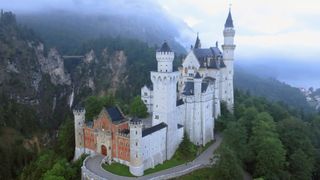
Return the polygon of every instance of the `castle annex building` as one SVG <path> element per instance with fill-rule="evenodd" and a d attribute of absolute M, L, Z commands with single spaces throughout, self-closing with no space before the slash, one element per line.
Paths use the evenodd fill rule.
<path fill-rule="evenodd" d="M 75 152 L 75 159 L 79 158 L 81 154 L 86 153 L 93 155 L 96 154 L 101 154 L 105 156 L 105 160 L 109 162 L 115 161 L 128 166 L 131 173 L 136 176 L 142 176 L 145 170 L 151 168 L 172 158 L 183 138 L 184 132 L 195 145 L 202 146 L 214 139 L 214 121 L 220 114 L 220 102 L 225 102 L 229 110 L 232 111 L 234 103 L 233 88 L 233 68 L 234 52 L 235 48 L 234 41 L 235 32 L 232 19 L 231 12 L 229 12 L 223 33 L 224 37 L 224 43 L 221 51 L 218 46 L 206 48 L 201 48 L 201 42 L 198 35 L 194 45 L 184 60 L 178 71 L 173 70 L 174 53 L 166 42 L 161 47 L 156 53 L 157 64 L 157 70 L 150 73 L 152 84 L 150 87 L 144 86 L 141 90 L 141 98 L 146 105 L 151 116 L 149 121 L 126 117 L 118 107 L 105 108 L 101 110 L 100 114 L 92 121 L 85 121 L 85 109 L 74 109 L 75 129 L 75 139 L 76 143 Z"/>

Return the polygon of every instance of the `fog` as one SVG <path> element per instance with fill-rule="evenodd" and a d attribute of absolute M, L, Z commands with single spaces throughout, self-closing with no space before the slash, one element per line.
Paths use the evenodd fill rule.
<path fill-rule="evenodd" d="M 75 12 L 88 13 L 116 14 L 127 14 L 125 15 L 135 14 L 138 12 L 143 14 L 152 12 L 153 13 L 161 11 L 161 7 L 157 5 L 154 1 L 148 0 L 143 0 L 143 4 L 141 0 L 115 0 L 117 1 L 111 0 L 22 0 L 24 1 L 18 0 L 0 0 L 1 4 L 1 7 L 7 10 L 12 10 L 17 13 L 21 13 L 42 12 L 49 10 L 66 10 Z"/>
<path fill-rule="evenodd" d="M 257 75 L 261 77 L 272 77 L 291 85 L 295 87 L 299 87 L 310 88 L 308 87 L 320 88 L 320 73 L 319 68 L 320 70 L 320 62 L 314 62 L 310 63 L 309 61 L 302 61 L 291 59 L 284 59 L 273 57 L 267 58 L 256 58 L 256 61 L 252 60 L 247 61 L 243 59 L 238 59 L 236 62 L 236 68 L 238 67 L 244 69 L 248 72 Z"/>
<path fill-rule="evenodd" d="M 40 23 L 45 23 L 46 19 L 41 14 L 53 15 L 48 12 L 54 12 L 58 19 L 60 18 L 64 19 L 74 14 L 79 14 L 83 16 L 78 20 L 88 21 L 88 28 L 94 29 L 90 34 L 94 33 L 98 35 L 107 30 L 110 24 L 98 26 L 99 21 L 92 23 L 93 18 L 84 18 L 94 15 L 119 16 L 124 17 L 128 20 L 133 19 L 129 24 L 139 23 L 131 36 L 139 38 L 150 43 L 159 43 L 165 40 L 178 43 L 187 50 L 194 41 L 196 32 L 200 30 L 200 37 L 204 46 L 208 46 L 212 45 L 217 41 L 222 42 L 223 38 L 222 33 L 224 23 L 227 13 L 227 2 L 197 2 L 188 0 L 185 4 L 180 1 L 174 2 L 156 0 L 22 0 L 0 0 L 0 8 L 16 13 L 20 22 L 30 24 L 37 29 Z M 240 11 L 243 7 L 234 5 L 234 19 L 237 33 L 236 38 L 237 48 L 235 54 L 236 64 L 255 74 L 266 77 L 273 77 L 298 87 L 310 87 L 308 86 L 320 87 L 320 70 L 320 64 L 317 51 L 318 47 L 312 44 L 301 44 L 307 40 L 319 37 L 311 34 L 305 29 L 305 33 L 293 32 L 295 37 L 294 40 L 289 36 L 280 36 L 278 32 L 273 36 L 272 32 L 282 29 L 286 32 L 283 26 L 274 27 L 273 31 L 269 30 L 266 35 L 262 35 L 256 32 L 245 24 L 248 14 L 244 14 Z M 139 37 L 142 33 L 148 34 L 148 31 L 153 33 L 154 37 L 145 36 Z M 117 26 L 116 30 L 110 32 L 114 33 L 120 29 L 125 29 L 124 32 L 131 31 Z M 120 26 L 124 26 L 127 24 L 119 21 Z M 63 16 L 57 16 L 66 12 L 70 13 Z M 216 4 L 209 9 L 208 5 Z M 295 42 L 298 39 L 301 45 Z M 64 24 L 71 23 L 67 20 Z M 80 31 L 87 28 L 79 28 Z M 258 17 L 263 17 L 260 13 Z M 115 27 L 118 22 L 114 22 Z M 263 43 L 266 39 L 268 43 Z M 207 6 L 201 6 L 207 3 Z M 213 16 L 217 18 L 212 19 Z"/>

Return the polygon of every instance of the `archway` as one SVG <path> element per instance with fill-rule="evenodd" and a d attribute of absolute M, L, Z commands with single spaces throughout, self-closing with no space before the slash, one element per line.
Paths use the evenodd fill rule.
<path fill-rule="evenodd" d="M 105 156 L 107 155 L 107 149 L 103 144 L 101 147 L 101 154 Z"/>

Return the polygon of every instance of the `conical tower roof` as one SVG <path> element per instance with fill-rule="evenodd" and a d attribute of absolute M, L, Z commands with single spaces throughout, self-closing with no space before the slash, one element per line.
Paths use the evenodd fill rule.
<path fill-rule="evenodd" d="M 231 9 L 229 9 L 229 13 L 225 24 L 225 28 L 233 28 L 234 27 L 233 22 L 232 16 L 231 13 Z"/>

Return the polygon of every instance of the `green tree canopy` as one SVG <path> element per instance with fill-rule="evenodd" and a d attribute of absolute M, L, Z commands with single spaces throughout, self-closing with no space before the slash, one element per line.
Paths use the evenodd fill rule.
<path fill-rule="evenodd" d="M 294 180 L 307 180 L 312 179 L 313 164 L 313 160 L 310 160 L 310 156 L 309 158 L 307 154 L 305 154 L 301 149 L 297 149 L 290 157 L 289 162 L 289 168 L 291 175 L 291 179 Z"/>
<path fill-rule="evenodd" d="M 255 156 L 254 161 L 255 161 L 254 172 L 255 177 L 262 177 L 266 179 L 278 179 L 281 175 L 282 171 L 284 170 L 286 159 L 286 152 L 279 138 L 275 128 L 275 124 L 271 116 L 268 113 L 264 112 L 263 113 L 259 113 L 254 123 L 252 132 L 252 136 L 250 140 L 250 145 L 253 152 Z"/>
<path fill-rule="evenodd" d="M 58 139 L 58 143 L 59 149 L 58 151 L 62 156 L 63 157 L 69 160 L 70 160 L 73 158 L 75 142 L 74 141 L 74 121 L 68 117 L 67 117 L 63 124 L 60 126 L 59 130 Z"/>
<path fill-rule="evenodd" d="M 237 155 L 239 159 L 243 161 L 247 159 L 249 154 L 250 154 L 249 151 L 247 142 L 248 138 L 246 130 L 244 126 L 238 122 L 232 122 L 228 124 L 227 128 L 223 131 L 224 142 L 229 145 L 231 149 L 235 150 L 236 154 Z"/>
<path fill-rule="evenodd" d="M 90 96 L 86 99 L 85 103 L 86 115 L 86 120 L 93 120 L 94 117 L 98 115 L 101 111 L 103 107 L 107 107 L 107 108 L 111 106 L 115 105 L 115 98 L 112 96 L 101 96 L 103 97 L 95 96 Z"/>
<path fill-rule="evenodd" d="M 233 180 L 241 180 L 242 178 L 242 171 L 238 158 L 237 158 L 235 153 L 226 145 L 225 144 L 221 144 L 221 145 L 217 151 L 217 153 L 215 156 L 216 161 L 213 167 L 213 173 L 212 171 L 213 179 Z"/>
<path fill-rule="evenodd" d="M 148 116 L 147 108 L 143 101 L 142 101 L 140 96 L 136 96 L 133 100 L 130 105 L 130 115 L 136 117 L 140 118 L 144 118 Z"/>
<path fill-rule="evenodd" d="M 69 179 L 73 179 L 73 177 L 75 174 L 75 173 L 71 166 L 66 160 L 67 159 L 62 159 L 58 161 L 57 161 L 50 170 L 47 171 L 44 175 L 44 180 L 51 180 L 55 179 L 60 180 Z"/>

